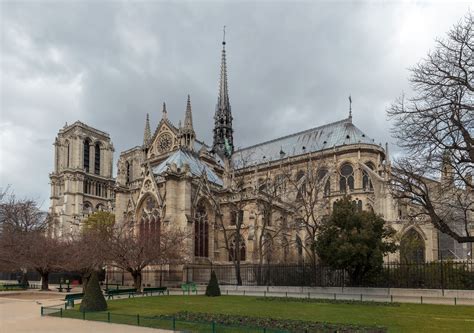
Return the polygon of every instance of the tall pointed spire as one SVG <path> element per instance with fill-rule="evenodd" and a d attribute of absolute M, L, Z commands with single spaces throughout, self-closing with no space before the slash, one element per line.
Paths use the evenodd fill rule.
<path fill-rule="evenodd" d="M 190 95 L 188 93 L 188 96 L 186 110 L 184 122 L 184 128 L 187 129 L 193 129 L 192 112 L 190 99 Z"/>
<path fill-rule="evenodd" d="M 227 75 L 226 61 L 226 57 L 225 44 L 226 46 L 225 37 L 225 25 L 224 27 L 223 33 L 222 50 L 221 60 L 220 77 L 219 90 L 218 105 L 223 109 L 230 105 L 229 100 L 228 90 Z"/>
<path fill-rule="evenodd" d="M 226 52 L 225 47 L 226 43 L 225 38 L 225 25 L 224 28 L 224 32 L 222 44 L 222 49 L 219 86 L 219 91 L 214 120 L 215 121 L 214 134 L 213 151 L 221 156 L 230 157 L 233 153 L 234 149 L 233 140 L 232 117 L 228 91 L 227 75 Z"/>
<path fill-rule="evenodd" d="M 145 125 L 144 134 L 143 146 L 146 147 L 149 143 L 151 139 L 151 131 L 150 127 L 149 114 L 147 113 L 146 117 L 146 121 Z"/>

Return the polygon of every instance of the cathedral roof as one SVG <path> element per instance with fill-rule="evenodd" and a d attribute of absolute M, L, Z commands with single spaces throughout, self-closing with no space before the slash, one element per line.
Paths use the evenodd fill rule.
<path fill-rule="evenodd" d="M 191 173 L 195 176 L 201 176 L 203 172 L 207 175 L 208 180 L 218 185 L 223 185 L 223 181 L 212 169 L 212 168 L 198 158 L 200 157 L 195 153 L 182 149 L 178 149 L 165 160 L 156 166 L 152 169 L 154 174 L 158 175 L 163 173 L 169 170 L 169 168 L 172 164 L 176 164 L 177 168 L 182 168 L 186 164 L 188 165 Z"/>
<path fill-rule="evenodd" d="M 327 149 L 340 146 L 362 143 L 370 144 L 374 144 L 374 140 L 370 138 L 352 123 L 349 118 L 339 121 L 321 126 L 265 142 L 235 151 L 233 157 L 233 162 L 236 167 L 243 167 L 281 159 L 311 152 L 321 151 Z"/>

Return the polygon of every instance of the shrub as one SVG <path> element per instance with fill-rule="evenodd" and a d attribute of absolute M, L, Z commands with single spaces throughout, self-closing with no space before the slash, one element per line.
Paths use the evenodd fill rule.
<path fill-rule="evenodd" d="M 84 297 L 81 303 L 80 312 L 103 311 L 107 310 L 107 304 L 101 290 L 96 272 L 92 272 L 88 282 L 84 293 Z"/>
<path fill-rule="evenodd" d="M 217 278 L 214 270 L 211 273 L 211 277 L 206 289 L 206 296 L 214 297 L 217 296 L 221 296 L 221 293 Z"/>

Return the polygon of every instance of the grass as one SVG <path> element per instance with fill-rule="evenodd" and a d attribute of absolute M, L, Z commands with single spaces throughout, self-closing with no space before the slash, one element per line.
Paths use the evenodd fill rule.
<path fill-rule="evenodd" d="M 269 302 L 259 300 L 255 297 L 243 296 L 224 296 L 211 298 L 203 296 L 156 296 L 149 297 L 115 300 L 108 302 L 108 310 L 115 319 L 121 314 L 125 314 L 145 316 L 170 315 L 182 311 L 237 315 L 257 317 L 267 317 L 277 319 L 287 319 L 367 326 L 380 326 L 387 327 L 390 332 L 474 332 L 474 306 L 458 306 L 421 304 L 400 304 L 400 306 L 381 306 L 369 304 L 338 304 L 273 301 Z M 107 321 L 107 313 L 98 313 L 93 315 L 87 314 L 100 320 Z M 72 311 L 67 311 L 66 316 L 82 318 L 80 313 L 75 313 L 79 307 Z M 132 323 L 136 323 L 136 318 L 124 316 L 122 322 L 127 323 L 128 319 Z"/>

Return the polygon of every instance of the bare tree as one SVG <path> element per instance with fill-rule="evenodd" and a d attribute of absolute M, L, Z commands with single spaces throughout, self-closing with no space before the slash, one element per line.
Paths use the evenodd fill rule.
<path fill-rule="evenodd" d="M 396 197 L 404 198 L 419 208 L 416 214 L 428 217 L 436 228 L 459 242 L 474 242 L 474 237 L 470 233 L 469 226 L 474 212 L 473 195 L 474 185 L 471 178 L 474 166 L 474 21 L 473 14 L 469 12 L 464 19 L 454 26 L 448 33 L 446 39 L 436 41 L 436 47 L 427 57 L 411 69 L 411 82 L 415 95 L 407 99 L 404 95 L 392 104 L 387 113 L 395 122 L 393 132 L 399 143 L 406 151 L 406 156 L 395 161 L 393 171 L 392 188 Z M 440 176 L 442 181 L 438 183 L 431 180 Z"/>
<path fill-rule="evenodd" d="M 2 265 L 14 269 L 19 269 L 23 271 L 24 275 L 28 269 L 34 269 L 41 275 L 42 281 L 42 290 L 48 290 L 49 286 L 48 281 L 50 273 L 61 269 L 65 259 L 64 252 L 59 240 L 53 238 L 48 235 L 47 230 L 50 220 L 48 214 L 42 212 L 35 201 L 30 199 L 18 200 L 13 194 L 3 195 L 3 201 L 0 205 L 0 223 L 2 231 L 0 238 L 0 261 Z"/>
<path fill-rule="evenodd" d="M 115 215 L 109 212 L 99 211 L 94 213 L 81 223 L 80 228 L 80 232 L 75 232 L 63 238 L 62 240 L 68 260 L 64 264 L 63 269 L 67 271 L 76 271 L 80 273 L 82 277 L 82 284 L 84 291 L 92 272 L 102 270 L 106 264 L 107 258 L 107 252 L 110 242 L 115 220 Z"/>
<path fill-rule="evenodd" d="M 309 157 L 302 168 L 301 167 L 294 176 L 290 171 L 285 172 L 288 191 L 287 202 L 291 205 L 296 228 L 302 230 L 306 239 L 300 240 L 301 243 L 296 245 L 303 248 L 312 265 L 316 265 L 317 261 L 317 256 L 315 250 L 314 245 L 323 217 L 329 214 L 329 202 L 328 198 L 330 181 L 330 169 L 317 157 Z"/>
<path fill-rule="evenodd" d="M 126 221 L 123 225 L 115 226 L 110 237 L 110 242 L 107 249 L 108 263 L 112 266 L 123 269 L 131 274 L 133 278 L 135 288 L 140 292 L 142 283 L 142 272 L 148 266 L 168 264 L 181 262 L 186 256 L 185 241 L 188 235 L 184 231 L 168 226 L 161 226 L 154 230 L 146 230 L 138 231 L 133 223 Z"/>

